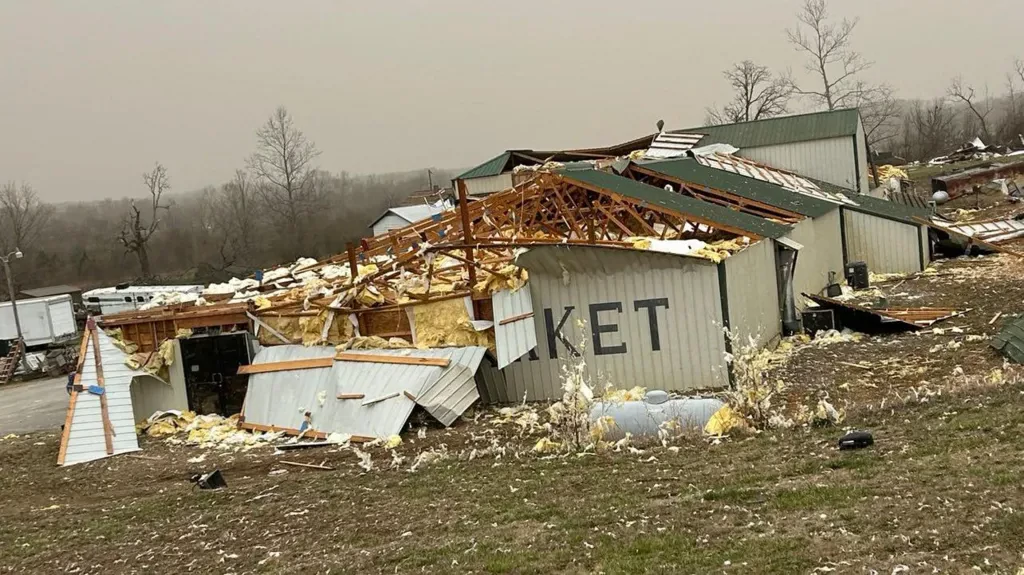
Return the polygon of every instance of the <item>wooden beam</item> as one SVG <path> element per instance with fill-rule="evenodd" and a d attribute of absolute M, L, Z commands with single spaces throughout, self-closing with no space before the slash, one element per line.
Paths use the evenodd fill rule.
<path fill-rule="evenodd" d="M 247 365 L 239 366 L 237 373 L 239 375 L 249 375 L 253 374 L 286 371 L 292 371 L 319 368 L 327 368 L 333 366 L 334 360 L 331 356 L 323 358 L 317 358 L 286 361 Z"/>
<path fill-rule="evenodd" d="M 105 390 L 99 397 L 105 445 L 107 455 L 114 455 L 113 441 L 113 429 L 109 417 L 109 411 Z M 92 332 L 92 341 L 97 382 L 98 387 L 105 388 L 105 383 L 100 346 L 98 336 L 98 331 L 94 329 Z"/>
<path fill-rule="evenodd" d="M 335 397 L 340 400 L 359 399 L 363 399 L 366 395 L 362 393 L 340 393 Z"/>
<path fill-rule="evenodd" d="M 473 241 L 473 231 L 471 226 L 466 186 L 464 180 L 457 180 L 459 203 L 459 210 L 461 217 L 464 244 L 471 244 Z M 468 269 L 469 288 L 471 292 L 476 285 L 476 271 L 475 266 L 470 265 Z M 466 259 L 472 263 L 474 260 L 474 253 L 472 248 L 466 248 Z"/>
<path fill-rule="evenodd" d="M 72 391 L 66 414 L 65 423 L 63 427 L 57 462 L 58 465 L 63 465 L 65 460 L 78 395 L 78 391 Z M 92 330 L 96 328 L 92 319 L 89 319 L 81 343 L 76 372 L 73 385 L 80 385 L 84 365 L 86 358 Z"/>
<path fill-rule="evenodd" d="M 395 398 L 400 396 L 402 394 L 399 392 L 393 392 L 385 395 L 369 399 L 362 402 L 361 406 L 368 406 L 390 399 Z"/>
<path fill-rule="evenodd" d="M 348 241 L 346 248 L 347 257 L 349 266 L 351 279 L 354 280 L 358 275 L 358 267 L 357 263 L 354 243 Z"/>
<path fill-rule="evenodd" d="M 498 322 L 499 327 L 507 324 L 519 321 L 525 319 L 534 317 L 534 312 L 529 312 L 505 318 Z"/>
<path fill-rule="evenodd" d="M 339 361 L 360 362 L 396 364 L 447 367 L 450 363 L 449 358 L 433 357 L 420 357 L 391 355 L 361 354 L 344 352 L 340 352 L 333 358 Z"/>

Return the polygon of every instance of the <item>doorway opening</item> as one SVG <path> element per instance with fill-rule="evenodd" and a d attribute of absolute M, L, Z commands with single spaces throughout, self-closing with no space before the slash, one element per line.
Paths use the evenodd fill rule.
<path fill-rule="evenodd" d="M 246 392 L 248 375 L 237 375 L 238 367 L 250 364 L 251 358 L 250 344 L 248 332 L 229 334 L 193 337 L 181 340 L 182 363 L 189 409 L 199 414 L 217 414 L 229 416 L 240 412 Z"/>

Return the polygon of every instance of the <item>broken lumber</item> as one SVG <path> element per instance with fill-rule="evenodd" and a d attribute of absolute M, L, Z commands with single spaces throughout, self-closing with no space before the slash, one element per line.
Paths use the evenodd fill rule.
<path fill-rule="evenodd" d="M 499 326 L 503 326 L 507 324 L 526 319 L 534 317 L 534 312 L 529 312 L 517 315 L 502 319 L 498 323 Z"/>
<path fill-rule="evenodd" d="M 355 399 L 363 399 L 366 395 L 362 393 L 341 393 L 337 394 L 336 398 L 340 400 Z"/>
<path fill-rule="evenodd" d="M 361 362 L 380 363 L 448 367 L 451 361 L 447 358 L 423 357 L 363 354 L 341 352 L 336 355 L 334 359 L 340 361 Z"/>
<path fill-rule="evenodd" d="M 402 394 L 399 392 L 393 392 L 379 397 L 370 399 L 362 402 L 361 406 L 367 406 L 375 404 L 392 398 L 398 397 Z"/>
<path fill-rule="evenodd" d="M 237 373 L 240 375 L 287 371 L 333 367 L 334 359 L 330 357 L 284 361 L 240 366 Z"/>
<path fill-rule="evenodd" d="M 328 471 L 333 471 L 335 468 L 322 465 L 310 464 L 298 462 L 286 461 L 280 461 L 281 464 L 286 465 L 305 468 L 321 470 Z"/>

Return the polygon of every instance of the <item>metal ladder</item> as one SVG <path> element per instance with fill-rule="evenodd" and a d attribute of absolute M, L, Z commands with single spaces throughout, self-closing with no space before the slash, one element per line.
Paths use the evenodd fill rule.
<path fill-rule="evenodd" d="M 7 383 L 13 376 L 21 357 L 21 347 L 20 342 L 15 342 L 14 346 L 6 357 L 0 357 L 0 385 Z"/>

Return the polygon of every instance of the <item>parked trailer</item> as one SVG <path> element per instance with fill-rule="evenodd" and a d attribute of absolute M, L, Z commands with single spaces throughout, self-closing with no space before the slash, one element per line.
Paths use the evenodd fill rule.
<path fill-rule="evenodd" d="M 23 299 L 17 300 L 17 311 L 26 347 L 32 347 L 52 344 L 74 339 L 77 334 L 77 328 L 71 295 L 62 295 L 44 298 Z M 18 338 L 12 303 L 3 301 L 0 305 L 0 340 L 14 340 Z"/>
<path fill-rule="evenodd" d="M 100 288 L 88 291 L 83 294 L 86 306 L 89 311 L 96 314 L 106 315 L 137 310 L 151 301 L 159 294 L 175 292 L 185 294 L 193 294 L 198 297 L 204 289 L 202 285 L 171 285 L 167 286 L 133 286 Z"/>

